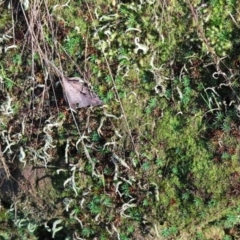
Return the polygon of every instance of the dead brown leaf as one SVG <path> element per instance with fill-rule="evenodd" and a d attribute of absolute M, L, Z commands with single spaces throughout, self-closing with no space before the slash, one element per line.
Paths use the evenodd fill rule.
<path fill-rule="evenodd" d="M 80 78 L 76 77 L 70 78 L 63 76 L 62 79 L 63 93 L 64 91 L 65 96 L 70 107 L 75 110 L 78 108 L 83 108 L 89 106 L 95 106 L 102 105 L 102 102 L 96 94 L 92 91 L 89 88 Z"/>

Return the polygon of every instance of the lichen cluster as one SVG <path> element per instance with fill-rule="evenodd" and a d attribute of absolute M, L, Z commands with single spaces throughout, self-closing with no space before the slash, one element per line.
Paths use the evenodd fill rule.
<path fill-rule="evenodd" d="M 240 7 L 235 0 L 187 1 L 158 1 L 154 0 L 118 1 L 112 0 L 80 1 L 9 1 L 0 1 L 0 116 L 0 239 L 90 239 L 141 239 L 225 239 L 239 239 L 240 164 L 239 127 L 240 102 L 239 93 L 239 72 L 240 58 L 239 45 Z M 79 77 L 104 101 L 102 106 L 77 109 L 70 109 L 61 86 L 61 76 Z"/>

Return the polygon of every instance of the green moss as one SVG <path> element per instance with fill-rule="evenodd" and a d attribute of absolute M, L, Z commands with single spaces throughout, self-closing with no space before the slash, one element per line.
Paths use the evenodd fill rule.
<path fill-rule="evenodd" d="M 26 167 L 38 167 L 45 164 L 48 169 L 49 178 L 32 182 L 29 175 L 30 188 L 20 185 L 18 198 L 14 200 L 18 211 L 0 215 L 2 223 L 13 229 L 17 236 L 28 239 L 41 238 L 48 230 L 46 224 L 52 229 L 55 221 L 61 220 L 61 231 L 56 233 L 56 237 L 65 239 L 76 237 L 110 239 L 119 235 L 121 239 L 155 238 L 178 239 L 212 239 L 213 235 L 223 239 L 234 238 L 238 227 L 239 183 L 240 168 L 239 163 L 239 98 L 238 67 L 239 63 L 238 44 L 239 9 L 235 1 L 211 1 L 206 5 L 199 1 L 171 1 L 167 3 L 145 1 L 97 1 L 48 1 L 48 6 L 41 4 L 39 15 L 32 14 L 32 8 L 25 12 L 27 19 L 32 20 L 34 35 L 36 45 L 32 45 L 30 30 L 20 12 L 15 22 L 15 39 L 3 41 L 1 46 L 18 44 L 18 49 L 11 49 L 1 54 L 0 80 L 4 87 L 0 92 L 1 130 L 0 134 L 4 171 L 10 168 L 10 174 L 19 163 L 20 147 L 25 151 Z M 81 76 L 94 90 L 104 103 L 102 107 L 83 109 L 73 112 L 68 111 L 58 83 L 59 77 L 44 62 L 44 56 L 61 68 L 66 76 Z M 1 5 L 0 30 L 13 21 L 5 7 Z M 7 103 L 8 94 L 12 99 L 13 113 L 6 114 L 2 106 Z M 15 216 L 21 223 L 13 227 Z M 38 229 L 31 233 L 33 224 Z M 42 23 L 36 28 L 34 23 Z"/>

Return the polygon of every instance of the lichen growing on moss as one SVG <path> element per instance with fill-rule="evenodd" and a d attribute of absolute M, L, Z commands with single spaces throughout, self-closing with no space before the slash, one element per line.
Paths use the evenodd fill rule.
<path fill-rule="evenodd" d="M 47 1 L 29 1 L 29 8 L 25 11 L 20 2 L 8 9 L 8 1 L 1 5 L 0 28 L 0 152 L 1 164 L 0 169 L 1 223 L 0 236 L 4 239 L 16 238 L 37 239 L 44 237 L 63 239 L 85 238 L 90 239 L 237 239 L 239 219 L 239 103 L 239 14 L 239 8 L 235 1 L 157 1 Z M 103 101 L 104 105 L 71 111 L 64 97 L 61 85 L 61 75 L 80 77 Z"/>

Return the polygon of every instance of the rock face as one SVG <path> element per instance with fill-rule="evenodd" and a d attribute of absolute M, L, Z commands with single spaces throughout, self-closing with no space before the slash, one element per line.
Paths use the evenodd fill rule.
<path fill-rule="evenodd" d="M 18 182 L 21 181 L 21 174 L 19 169 L 16 169 L 12 171 L 12 177 L 9 178 L 8 175 L 3 167 L 1 167 L 0 170 L 0 198 L 4 200 L 7 200 L 13 198 L 13 197 L 18 195 L 19 190 L 19 186 Z"/>
<path fill-rule="evenodd" d="M 6 200 L 13 199 L 19 196 L 28 195 L 29 195 L 35 199 L 35 197 L 38 198 L 38 203 L 39 201 L 39 194 L 43 193 L 43 195 L 45 195 L 44 193 L 50 188 L 52 188 L 51 179 L 47 174 L 46 169 L 44 168 L 25 167 L 25 168 L 21 170 L 18 168 L 9 171 L 11 176 L 9 178 L 4 168 L 0 168 L 0 197 L 2 200 Z"/>

